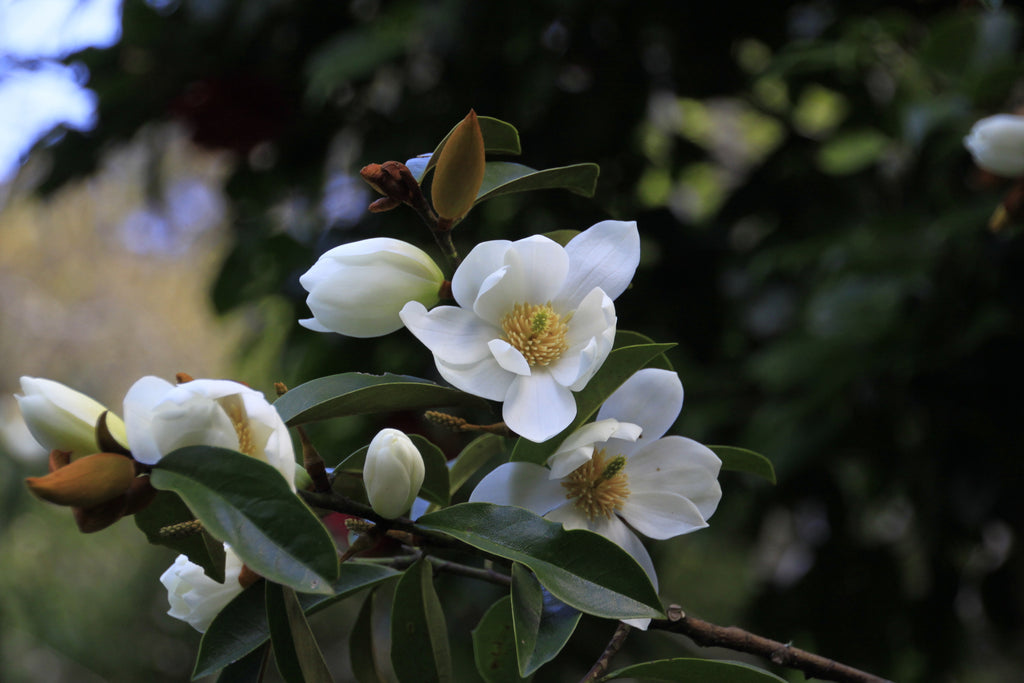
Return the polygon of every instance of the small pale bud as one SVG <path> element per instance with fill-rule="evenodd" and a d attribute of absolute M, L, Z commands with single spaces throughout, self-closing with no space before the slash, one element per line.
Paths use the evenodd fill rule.
<path fill-rule="evenodd" d="M 96 431 L 97 423 L 107 408 L 93 399 L 58 382 L 46 379 L 23 376 L 19 379 L 23 395 L 15 395 L 25 423 L 36 441 L 47 450 L 57 449 L 71 452 L 75 457 L 100 452 L 101 448 L 97 440 Z M 106 428 L 114 439 L 122 446 L 128 445 L 123 422 L 117 416 L 107 413 Z"/>
<path fill-rule="evenodd" d="M 326 252 L 299 280 L 308 293 L 307 304 L 315 317 L 298 321 L 301 325 L 318 332 L 332 332 L 360 338 L 381 336 L 402 328 L 399 312 L 407 302 L 417 301 L 428 307 L 436 304 L 445 279 L 441 270 L 428 254 L 413 245 L 391 238 L 372 238 L 338 246 Z"/>
<path fill-rule="evenodd" d="M 442 219 L 453 222 L 462 218 L 472 207 L 482 184 L 485 168 L 485 147 L 482 132 L 475 112 L 471 110 L 449 135 L 439 155 L 431 188 L 431 198 L 435 210 Z"/>
<path fill-rule="evenodd" d="M 135 479 L 134 461 L 122 455 L 107 453 L 98 453 L 79 458 L 45 476 L 27 478 L 26 483 L 31 491 L 39 498 L 60 505 L 88 508 L 111 500 L 125 494 Z"/>
<path fill-rule="evenodd" d="M 968 135 L 963 141 L 978 167 L 997 175 L 1012 178 L 1024 175 L 1024 116 L 1001 114 L 982 119 L 975 123 Z"/>
<path fill-rule="evenodd" d="M 376 513 L 386 518 L 396 518 L 408 510 L 417 496 L 424 480 L 425 470 L 422 456 L 409 437 L 397 429 L 386 428 L 380 431 L 370 443 L 363 470 L 364 482 L 370 503 Z"/>

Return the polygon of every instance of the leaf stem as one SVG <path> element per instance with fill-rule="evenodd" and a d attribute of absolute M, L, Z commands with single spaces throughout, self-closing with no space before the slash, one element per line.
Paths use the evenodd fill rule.
<path fill-rule="evenodd" d="M 679 605 L 670 605 L 666 611 L 668 619 L 652 621 L 649 628 L 669 631 L 685 635 L 702 647 L 722 647 L 736 651 L 761 656 L 776 664 L 801 671 L 805 676 L 841 683 L 892 683 L 885 679 L 815 654 L 752 633 L 734 626 L 724 627 L 686 615 Z"/>

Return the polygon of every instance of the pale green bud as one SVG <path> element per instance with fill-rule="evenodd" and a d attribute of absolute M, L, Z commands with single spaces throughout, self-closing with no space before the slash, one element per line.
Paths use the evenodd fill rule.
<path fill-rule="evenodd" d="M 78 456 L 100 452 L 102 448 L 96 439 L 96 424 L 107 408 L 90 397 L 55 381 L 24 376 L 19 379 L 23 395 L 15 395 L 24 420 L 33 437 L 44 449 L 69 451 Z M 115 414 L 107 413 L 107 427 L 114 438 L 123 445 L 128 444 L 123 423 Z"/>
<path fill-rule="evenodd" d="M 417 496 L 424 480 L 425 468 L 421 454 L 408 436 L 399 430 L 387 428 L 380 431 L 371 442 L 366 457 L 363 472 L 364 483 L 371 506 L 381 516 L 389 519 L 398 517 L 409 509 Z"/>

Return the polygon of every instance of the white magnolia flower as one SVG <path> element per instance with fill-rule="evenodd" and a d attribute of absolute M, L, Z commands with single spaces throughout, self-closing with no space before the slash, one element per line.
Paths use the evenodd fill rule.
<path fill-rule="evenodd" d="M 123 403 L 128 441 L 133 457 L 141 463 L 154 464 L 165 455 L 178 448 L 194 445 L 216 446 L 238 451 L 267 463 L 280 471 L 294 492 L 295 458 L 291 439 L 283 420 L 261 393 L 239 383 L 227 380 L 201 379 L 174 385 L 158 377 L 148 376 L 137 381 L 129 390 Z"/>
<path fill-rule="evenodd" d="M 380 431 L 370 443 L 364 464 L 363 478 L 370 504 L 377 513 L 386 518 L 393 519 L 410 509 L 420 490 L 425 476 L 425 467 L 421 454 L 408 436 L 399 430 L 387 428 Z"/>
<path fill-rule="evenodd" d="M 403 327 L 398 313 L 409 300 L 431 305 L 438 303 L 440 290 L 445 278 L 441 270 L 427 253 L 412 245 L 392 238 L 374 238 L 341 245 L 327 251 L 299 280 L 308 293 L 307 304 L 315 317 L 298 321 L 301 325 L 317 332 L 336 332 L 344 335 L 363 338 L 384 335 Z"/>
<path fill-rule="evenodd" d="M 228 603 L 245 588 L 240 581 L 243 564 L 241 560 L 231 548 L 225 544 L 225 583 L 219 583 L 206 575 L 202 567 L 191 562 L 186 555 L 179 555 L 171 566 L 161 575 L 160 580 L 167 590 L 170 608 L 167 614 L 188 623 L 201 633 L 206 631 L 214 618 Z"/>
<path fill-rule="evenodd" d="M 45 449 L 69 451 L 78 456 L 96 453 L 101 449 L 96 438 L 96 426 L 100 416 L 107 408 L 90 397 L 53 380 L 24 376 L 19 379 L 24 395 L 15 395 L 25 423 L 35 440 Z M 112 436 L 123 445 L 127 444 L 123 421 L 112 413 L 108 413 L 106 425 Z"/>
<path fill-rule="evenodd" d="M 598 413 L 597 422 L 584 426 L 567 438 L 548 462 L 552 469 L 523 461 L 503 464 L 487 475 L 474 490 L 469 501 L 521 506 L 571 529 L 588 529 L 604 536 L 631 554 L 644 569 L 657 588 L 657 578 L 651 558 L 634 531 L 654 539 L 667 539 L 704 528 L 720 501 L 721 491 L 717 478 L 722 463 L 711 450 L 693 440 L 679 436 L 663 436 L 679 414 L 683 400 L 683 388 L 676 373 L 658 369 L 639 370 L 608 398 Z M 582 450 L 584 463 L 568 472 L 566 467 L 577 462 Z M 628 622 L 645 629 L 648 620 L 632 620 Z"/>
<path fill-rule="evenodd" d="M 533 441 L 542 442 L 564 429 L 577 415 L 573 392 L 582 390 L 607 357 L 614 341 L 616 322 L 613 300 L 626 289 L 639 262 L 639 237 L 635 222 L 603 221 L 574 237 L 565 248 L 540 235 L 512 242 L 501 240 L 480 243 L 470 252 L 453 277 L 452 293 L 459 306 L 440 306 L 429 311 L 419 302 L 410 302 L 401 310 L 401 318 L 410 331 L 432 351 L 439 373 L 456 388 L 492 400 L 503 401 L 503 418 L 509 429 Z"/>
<path fill-rule="evenodd" d="M 1005 114 L 999 114 L 977 121 L 963 142 L 979 167 L 997 175 L 1012 178 L 1024 175 L 1024 116 Z"/>

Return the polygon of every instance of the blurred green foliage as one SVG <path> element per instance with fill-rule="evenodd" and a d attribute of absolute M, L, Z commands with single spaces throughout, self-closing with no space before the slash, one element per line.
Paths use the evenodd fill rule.
<path fill-rule="evenodd" d="M 100 100 L 100 126 L 88 134 L 69 133 L 54 149 L 44 193 L 95 168 L 103 149 L 154 121 L 182 120 L 198 144 L 239 155 L 226 190 L 233 208 L 235 246 L 212 289 L 219 310 L 247 309 L 252 326 L 245 380 L 298 382 L 353 369 L 434 376 L 428 355 L 404 332 L 373 341 L 310 333 L 294 323 L 308 313 L 297 277 L 334 244 L 384 234 L 427 245 L 430 239 L 410 211 L 350 216 L 326 208 L 338 202 L 370 203 L 372 195 L 339 194 L 362 165 L 426 153 L 471 108 L 516 124 L 523 143 L 522 161 L 537 169 L 593 160 L 602 170 L 594 201 L 555 191 L 501 197 L 476 209 L 455 233 L 463 251 L 479 240 L 585 227 L 603 218 L 638 219 L 645 255 L 632 289 L 618 301 L 619 325 L 680 346 L 669 354 L 688 391 L 679 429 L 701 441 L 750 447 L 772 458 L 780 481 L 775 489 L 738 474 L 723 474 L 724 503 L 707 531 L 655 547 L 665 597 L 712 621 L 731 622 L 899 681 L 1006 681 L 1024 662 L 1024 553 L 1019 535 L 1024 523 L 1024 429 L 1016 393 L 1023 376 L 1024 246 L 1018 225 L 995 235 L 985 225 L 1008 186 L 974 169 L 960 142 L 974 119 L 1018 106 L 1024 86 L 1019 13 L 994 3 L 840 3 L 828 0 L 756 4 L 563 0 L 521 3 L 231 0 L 154 3 L 126 0 L 122 43 L 70 57 L 87 65 Z M 360 446 L 378 424 L 348 423 L 316 432 L 324 456 L 338 460 Z M 578 657 L 540 681 L 587 669 L 608 636 L 584 621 L 568 652 Z M 687 646 L 659 636 L 633 638 L 640 649 L 678 657 Z M 390 425 L 417 432 L 415 416 L 397 416 Z M 128 672 L 104 663 L 109 680 L 131 680 Z"/>

